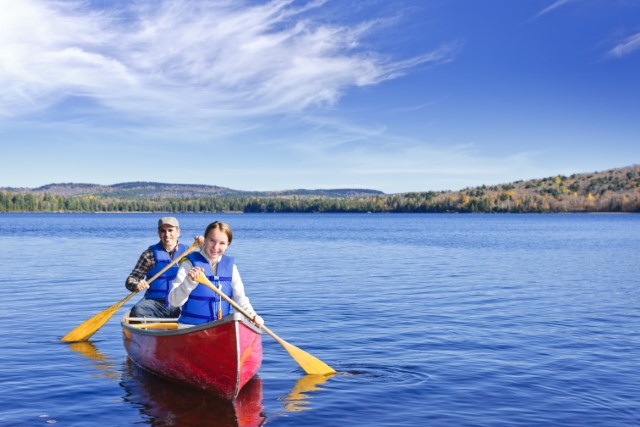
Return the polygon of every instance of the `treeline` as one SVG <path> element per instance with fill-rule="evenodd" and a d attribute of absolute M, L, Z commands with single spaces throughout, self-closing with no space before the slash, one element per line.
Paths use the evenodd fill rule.
<path fill-rule="evenodd" d="M 247 213 L 280 212 L 320 213 L 325 212 L 415 213 L 438 212 L 477 213 L 609 212 L 627 212 L 640 213 L 640 164 L 627 167 L 599 172 L 550 177 L 493 186 L 484 186 L 464 189 L 460 191 L 419 192 L 388 195 L 362 191 L 358 194 L 344 192 L 338 197 L 306 193 L 271 196 L 241 195 L 189 196 L 189 192 L 178 196 L 132 197 L 93 194 L 83 195 L 54 194 L 37 190 L 25 191 L 0 191 L 0 213 L 5 212 L 171 212 L 188 213 L 243 212 Z"/>
<path fill-rule="evenodd" d="M 91 196 L 74 197 L 45 194 L 24 194 L 0 192 L 0 212 L 167 212 L 190 213 L 241 212 L 250 213 L 278 212 L 307 213 L 339 212 L 404 213 L 451 212 L 466 213 L 589 212 L 631 212 L 640 213 L 640 195 L 608 193 L 580 195 L 576 192 L 568 193 L 520 194 L 512 189 L 485 188 L 456 192 L 426 192 L 376 196 L 363 198 L 290 197 L 266 198 L 242 197 L 233 198 L 215 197 L 192 199 L 171 198 L 155 199 L 131 199 L 103 198 Z"/>

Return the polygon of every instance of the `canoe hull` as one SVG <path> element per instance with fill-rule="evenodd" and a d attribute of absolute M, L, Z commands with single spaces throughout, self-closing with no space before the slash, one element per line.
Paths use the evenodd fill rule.
<path fill-rule="evenodd" d="M 259 370 L 262 360 L 262 344 L 260 330 L 245 320 L 244 316 L 237 313 L 233 313 L 220 320 L 197 326 L 172 330 L 154 329 L 147 330 L 128 325 L 126 315 L 122 323 L 124 344 L 130 359 L 135 363 L 159 376 L 187 384 L 193 387 L 212 392 L 227 400 L 234 400 L 242 388 Z"/>

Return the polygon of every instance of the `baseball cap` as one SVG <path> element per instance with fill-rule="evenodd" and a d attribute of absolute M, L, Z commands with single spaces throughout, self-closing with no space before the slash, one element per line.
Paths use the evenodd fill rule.
<path fill-rule="evenodd" d="M 179 224 L 177 219 L 174 217 L 163 217 L 158 220 L 158 228 L 159 228 L 163 225 L 169 225 L 174 227 L 179 228 Z"/>

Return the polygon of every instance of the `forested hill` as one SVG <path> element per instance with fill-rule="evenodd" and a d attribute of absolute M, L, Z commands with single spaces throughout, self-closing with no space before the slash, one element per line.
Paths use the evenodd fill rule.
<path fill-rule="evenodd" d="M 597 172 L 575 174 L 568 176 L 560 175 L 493 186 L 484 186 L 465 189 L 457 193 L 462 200 L 463 204 L 475 205 L 480 212 L 490 206 L 491 211 L 556 212 L 640 212 L 640 165 L 636 165 Z M 456 193 L 446 193 L 455 200 Z"/>
<path fill-rule="evenodd" d="M 26 188 L 0 188 L 0 191 L 17 193 L 46 194 L 61 196 L 90 196 L 104 198 L 175 198 L 235 197 L 267 197 L 300 196 L 351 197 L 369 196 L 384 193 L 380 191 L 367 189 L 319 189 L 315 190 L 299 189 L 280 191 L 244 191 L 213 185 L 183 184 L 175 184 L 152 182 L 128 182 L 109 185 L 104 185 L 77 183 L 57 183 L 45 185 L 34 189 Z"/>
<path fill-rule="evenodd" d="M 52 184 L 33 189 L 23 188 L 0 188 L 0 212 L 373 212 L 481 212 L 485 213 L 508 212 L 629 212 L 640 213 L 640 164 L 627 167 L 568 176 L 560 175 L 496 185 L 475 187 L 456 191 L 434 191 L 391 194 L 385 194 L 380 191 L 361 189 L 311 190 L 295 190 L 275 192 L 244 192 L 216 186 L 136 182 L 103 186 L 91 184 Z"/>

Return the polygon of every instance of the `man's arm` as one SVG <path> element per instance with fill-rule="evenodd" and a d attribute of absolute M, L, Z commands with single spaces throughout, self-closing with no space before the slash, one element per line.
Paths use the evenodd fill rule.
<path fill-rule="evenodd" d="M 145 279 L 147 272 L 153 268 L 155 264 L 155 261 L 152 250 L 149 248 L 142 253 L 139 258 L 134 268 L 130 274 L 127 278 L 125 283 L 125 287 L 131 292 L 138 291 L 138 285 L 141 281 Z"/>

